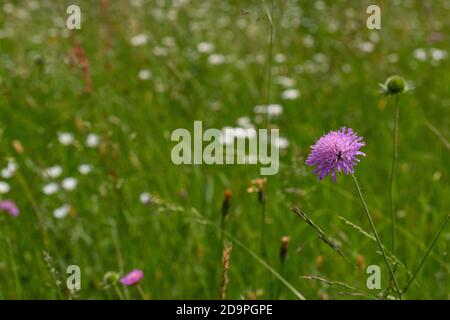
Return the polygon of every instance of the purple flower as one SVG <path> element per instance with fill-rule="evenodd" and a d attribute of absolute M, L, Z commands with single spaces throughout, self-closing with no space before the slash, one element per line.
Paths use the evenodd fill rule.
<path fill-rule="evenodd" d="M 318 179 L 321 180 L 331 173 L 333 180 L 336 181 L 336 172 L 343 172 L 347 175 L 354 172 L 354 166 L 360 161 L 355 157 L 359 155 L 365 156 L 365 154 L 358 150 L 365 145 L 363 138 L 358 136 L 351 128 L 342 127 L 339 131 L 332 131 L 321 137 L 311 148 L 311 152 L 306 160 L 306 164 L 310 166 L 315 166 L 314 173 L 318 175 Z"/>
<path fill-rule="evenodd" d="M 5 201 L 0 201 L 0 211 L 2 211 L 6 212 L 15 217 L 17 217 L 18 216 L 20 212 L 14 201 L 8 200 L 3 200 Z"/>
<path fill-rule="evenodd" d="M 138 269 L 134 269 L 120 279 L 120 281 L 122 284 L 126 286 L 130 286 L 136 284 L 140 282 L 144 276 L 144 274 L 142 270 Z"/>

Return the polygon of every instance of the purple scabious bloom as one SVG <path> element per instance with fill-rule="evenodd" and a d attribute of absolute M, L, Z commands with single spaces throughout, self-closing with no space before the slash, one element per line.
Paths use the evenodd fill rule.
<path fill-rule="evenodd" d="M 130 286 L 136 284 L 140 282 L 144 276 L 144 274 L 142 270 L 138 269 L 134 269 L 120 279 L 120 281 L 122 284 L 126 286 Z"/>
<path fill-rule="evenodd" d="M 2 200 L 4 201 L 0 201 L 0 211 L 3 211 L 8 213 L 14 217 L 16 217 L 18 216 L 20 212 L 14 201 L 8 200 Z"/>
<path fill-rule="evenodd" d="M 336 181 L 336 172 L 343 172 L 348 175 L 354 172 L 354 166 L 359 162 L 358 155 L 366 156 L 363 152 L 359 151 L 360 148 L 365 145 L 363 138 L 358 136 L 351 128 L 343 127 L 337 131 L 331 131 L 320 138 L 311 148 L 311 152 L 306 160 L 306 164 L 310 166 L 315 166 L 314 174 L 317 174 L 319 180 L 324 179 L 330 172 L 334 181 Z"/>

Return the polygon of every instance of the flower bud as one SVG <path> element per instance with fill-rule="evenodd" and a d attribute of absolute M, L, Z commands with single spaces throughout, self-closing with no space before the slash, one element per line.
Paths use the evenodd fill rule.
<path fill-rule="evenodd" d="M 402 92 L 405 90 L 406 86 L 405 80 L 401 77 L 396 75 L 389 78 L 388 79 L 386 83 L 387 88 L 389 92 L 393 94 L 397 94 Z"/>
<path fill-rule="evenodd" d="M 224 193 L 224 198 L 222 204 L 221 213 L 222 211 L 222 217 L 225 218 L 225 217 L 228 213 L 230 205 L 231 195 L 232 197 L 232 193 L 231 191 L 227 189 Z"/>
<path fill-rule="evenodd" d="M 280 253 L 280 261 L 283 263 L 285 260 L 287 255 L 289 243 L 290 242 L 290 238 L 288 236 L 284 236 L 281 238 Z"/>
<path fill-rule="evenodd" d="M 103 277 L 103 283 L 105 286 L 106 287 L 113 286 L 117 284 L 119 280 L 119 274 L 115 272 L 111 271 L 110 271 L 106 273 L 105 274 Z"/>
<path fill-rule="evenodd" d="M 382 89 L 382 93 L 385 95 L 397 95 L 411 90 L 407 85 L 405 79 L 397 75 L 396 75 L 389 77 L 384 84 L 380 84 L 380 85 Z"/>

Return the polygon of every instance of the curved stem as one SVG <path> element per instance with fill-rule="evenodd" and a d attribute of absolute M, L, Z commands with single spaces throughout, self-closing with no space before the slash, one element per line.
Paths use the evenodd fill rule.
<path fill-rule="evenodd" d="M 394 118 L 393 141 L 393 149 L 392 166 L 389 185 L 390 199 L 391 216 L 392 222 L 391 226 L 392 230 L 392 246 L 393 254 L 396 255 L 396 212 L 394 194 L 394 182 L 396 170 L 398 153 L 398 130 L 399 108 L 398 104 L 399 96 L 400 95 L 396 95 L 395 109 Z"/>
<path fill-rule="evenodd" d="M 370 213 L 367 205 L 362 194 L 360 187 L 354 174 L 351 174 L 352 177 L 356 187 L 360 200 L 362 204 L 372 230 L 374 234 L 375 238 L 389 271 L 394 282 L 395 287 L 399 297 L 401 300 L 401 291 L 400 289 L 393 270 L 389 262 L 384 248 L 381 242 L 381 240 L 376 229 Z"/>
<path fill-rule="evenodd" d="M 406 292 L 412 283 L 422 267 L 436 243 L 440 235 L 445 228 L 448 223 L 450 219 L 450 215 L 447 215 L 447 217 L 441 227 L 427 251 L 425 255 L 406 286 L 403 290 L 402 293 Z"/>

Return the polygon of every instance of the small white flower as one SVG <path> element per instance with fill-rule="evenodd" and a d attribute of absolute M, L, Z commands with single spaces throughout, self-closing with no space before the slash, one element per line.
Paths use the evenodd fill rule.
<path fill-rule="evenodd" d="M 155 56 L 166 56 L 167 54 L 167 49 L 164 47 L 160 47 L 156 46 L 158 47 L 154 47 L 153 52 Z"/>
<path fill-rule="evenodd" d="M 77 179 L 72 177 L 68 177 L 63 180 L 62 183 L 61 182 L 63 188 L 68 191 L 71 191 L 75 189 L 77 185 Z"/>
<path fill-rule="evenodd" d="M 145 80 L 149 80 L 152 76 L 152 72 L 151 71 L 147 69 L 142 69 L 144 70 L 140 70 L 138 76 L 139 79 L 145 81 Z"/>
<path fill-rule="evenodd" d="M 214 45 L 210 43 L 206 42 L 200 42 L 197 46 L 197 48 L 198 52 L 203 53 L 210 53 L 214 51 Z"/>
<path fill-rule="evenodd" d="M 141 46 L 147 44 L 148 40 L 148 36 L 144 34 L 139 34 L 137 35 L 132 37 L 130 41 L 132 45 L 133 46 L 138 47 L 136 46 Z"/>
<path fill-rule="evenodd" d="M 277 53 L 274 58 L 274 60 L 278 63 L 284 63 L 286 61 L 286 57 L 285 55 L 281 53 Z"/>
<path fill-rule="evenodd" d="M 57 219 L 61 219 L 67 216 L 70 210 L 70 206 L 66 204 L 62 206 L 57 208 L 53 211 L 53 216 Z"/>
<path fill-rule="evenodd" d="M 277 83 L 286 88 L 290 88 L 294 86 L 295 86 L 295 80 L 289 77 L 284 76 L 280 76 L 276 78 Z"/>
<path fill-rule="evenodd" d="M 369 53 L 373 51 L 375 46 L 373 46 L 375 45 L 371 42 L 366 41 L 359 44 L 359 48 L 362 52 Z"/>
<path fill-rule="evenodd" d="M 208 62 L 213 65 L 217 65 L 221 64 L 225 62 L 225 57 L 223 55 L 219 54 L 211 54 L 208 58 Z"/>
<path fill-rule="evenodd" d="M 10 160 L 7 165 L 6 168 L 2 169 L 1 174 L 2 177 L 6 179 L 8 179 L 12 177 L 15 173 L 17 170 L 17 165 L 14 161 Z"/>
<path fill-rule="evenodd" d="M 172 37 L 164 37 L 161 42 L 166 46 L 169 47 L 174 47 L 176 46 L 176 42 L 174 38 Z"/>
<path fill-rule="evenodd" d="M 289 89 L 282 92 L 282 99 L 287 100 L 294 100 L 300 97 L 300 91 L 296 89 Z"/>
<path fill-rule="evenodd" d="M 82 164 L 78 167 L 78 172 L 79 170 L 80 174 L 85 175 L 89 174 L 92 170 L 92 166 L 88 164 Z"/>
<path fill-rule="evenodd" d="M 269 104 L 267 107 L 267 113 L 271 116 L 277 116 L 282 114 L 283 112 L 283 107 L 281 105 L 277 104 Z"/>
<path fill-rule="evenodd" d="M 379 33 L 374 31 L 373 31 L 369 33 L 369 37 L 370 41 L 374 43 L 378 43 L 379 41 Z"/>
<path fill-rule="evenodd" d="M 142 194 L 141 192 L 140 198 L 140 202 L 143 204 L 148 204 L 150 203 L 152 199 L 152 195 L 151 194 L 147 192 L 143 192 Z"/>
<path fill-rule="evenodd" d="M 426 61 L 427 59 L 427 52 L 422 48 L 418 48 L 413 51 L 413 55 L 415 58 L 416 59 L 420 61 Z"/>
<path fill-rule="evenodd" d="M 64 145 L 71 145 L 74 141 L 74 137 L 72 133 L 67 132 L 63 132 L 58 135 L 58 139 L 61 144 Z"/>
<path fill-rule="evenodd" d="M 326 9 L 326 5 L 324 1 L 322 1 L 318 0 L 320 1 L 316 1 L 314 5 L 315 9 L 316 9 L 320 11 L 321 11 Z"/>
<path fill-rule="evenodd" d="M 446 51 L 434 48 L 431 48 L 430 51 L 431 56 L 434 61 L 439 61 L 443 60 L 447 58 L 447 53 Z"/>
<path fill-rule="evenodd" d="M 253 110 L 255 112 L 253 113 L 259 114 L 263 114 L 267 113 L 267 107 L 264 105 L 256 105 Z"/>
<path fill-rule="evenodd" d="M 47 195 L 51 195 L 57 193 L 59 189 L 59 185 L 56 183 L 52 182 L 52 183 L 47 184 L 43 187 L 42 192 Z"/>
<path fill-rule="evenodd" d="M 289 142 L 286 138 L 282 137 L 280 137 L 274 141 L 275 146 L 279 148 L 280 149 L 284 149 L 288 147 L 289 146 Z"/>
<path fill-rule="evenodd" d="M 245 116 L 237 119 L 237 123 L 240 127 L 247 128 L 253 128 L 253 126 L 249 117 L 245 117 Z"/>
<path fill-rule="evenodd" d="M 62 167 L 58 165 L 56 165 L 51 167 L 50 167 L 44 170 L 44 176 L 46 176 L 50 178 L 56 178 L 60 176 L 62 172 Z"/>
<path fill-rule="evenodd" d="M 89 134 L 88 135 L 85 143 L 87 147 L 92 148 L 96 148 L 99 144 L 100 140 L 98 135 L 93 133 Z"/>
<path fill-rule="evenodd" d="M 7 182 L 1 181 L 0 182 L 0 194 L 5 194 L 9 192 L 10 190 L 10 186 Z"/>
<path fill-rule="evenodd" d="M 303 40 L 303 45 L 304 43 L 305 47 L 309 48 L 313 47 L 315 42 L 314 38 L 310 35 L 306 35 L 308 36 L 305 36 Z"/>

